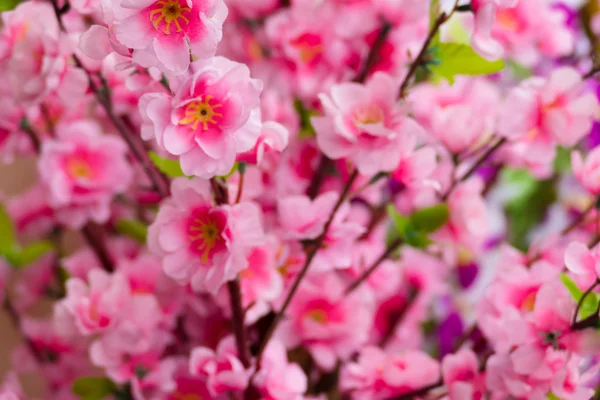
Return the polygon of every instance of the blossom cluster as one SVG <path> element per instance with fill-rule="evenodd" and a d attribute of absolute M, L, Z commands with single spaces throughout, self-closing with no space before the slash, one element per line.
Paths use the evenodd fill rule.
<path fill-rule="evenodd" d="M 33 164 L 36 176 L 21 193 L 2 189 L 0 213 L 0 303 L 21 340 L 11 353 L 11 369 L 0 377 L 0 400 L 200 400 L 446 399 L 587 400 L 600 394 L 600 63 L 600 1 L 594 0 L 24 0 L 0 14 L 0 150 L 3 172 Z M 31 374 L 42 382 L 37 393 L 21 379 Z"/>

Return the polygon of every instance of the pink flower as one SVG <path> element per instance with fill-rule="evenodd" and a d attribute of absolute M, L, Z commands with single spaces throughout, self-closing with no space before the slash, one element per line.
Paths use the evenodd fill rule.
<path fill-rule="evenodd" d="M 206 347 L 197 347 L 192 350 L 190 358 L 190 373 L 195 376 L 206 377 L 209 390 L 213 396 L 230 391 L 236 392 L 245 389 L 248 384 L 251 371 L 246 369 L 238 358 L 233 337 L 227 337 L 220 342 L 217 348 L 216 352 Z"/>
<path fill-rule="evenodd" d="M 503 54 L 503 45 L 492 37 L 492 31 L 498 8 L 504 8 L 513 7 L 517 4 L 519 0 L 473 0 L 471 4 L 475 14 L 475 28 L 472 40 L 472 47 L 483 56 L 491 60 L 500 58 Z"/>
<path fill-rule="evenodd" d="M 353 83 L 341 83 L 332 87 L 329 94 L 321 94 L 320 99 L 326 116 L 311 119 L 317 134 L 317 145 L 329 157 L 334 159 L 346 158 L 354 163 L 361 174 L 370 176 L 383 171 L 391 171 L 398 166 L 402 154 L 408 154 L 407 150 L 413 142 L 413 136 L 423 135 L 423 129 L 413 120 L 407 117 L 404 111 L 396 105 L 399 86 L 390 76 L 383 73 L 377 73 L 364 85 Z"/>
<path fill-rule="evenodd" d="M 413 103 L 413 108 L 415 119 L 449 150 L 456 154 L 471 149 L 494 132 L 496 116 L 499 100 L 499 94 L 497 88 L 487 80 L 479 79 L 458 78 L 452 86 L 446 83 L 439 85 L 420 85 L 411 90 L 410 97 Z"/>
<path fill-rule="evenodd" d="M 476 354 L 471 349 L 463 349 L 454 354 L 450 354 L 444 357 L 442 361 L 442 374 L 444 383 L 448 390 L 450 400 L 480 400 L 485 392 L 483 377 L 479 374 L 479 368 Z"/>
<path fill-rule="evenodd" d="M 437 382 L 440 378 L 440 370 L 438 362 L 423 352 L 412 350 L 395 353 L 386 352 L 380 348 L 369 346 L 362 350 L 357 362 L 348 363 L 342 371 L 341 380 L 341 390 L 352 393 L 352 399 L 369 400 L 378 400 L 401 395 L 427 386 Z"/>
<path fill-rule="evenodd" d="M 140 99 L 140 110 L 144 119 L 142 135 L 145 139 L 156 138 L 158 145 L 169 153 L 180 157 L 181 167 L 185 175 L 194 175 L 207 179 L 217 175 L 225 175 L 232 169 L 237 155 L 251 150 L 256 144 L 261 132 L 260 105 L 259 98 L 262 88 L 261 82 L 250 78 L 250 73 L 247 67 L 220 57 L 214 57 L 209 60 L 193 64 L 196 72 L 180 86 L 174 97 L 157 93 L 147 94 Z"/>
<path fill-rule="evenodd" d="M 104 22 L 108 25 L 108 29 L 94 25 L 82 38 L 80 46 L 85 53 L 96 59 L 103 59 L 112 49 L 124 55 L 128 55 L 128 49 L 132 49 L 132 61 L 144 67 L 157 67 L 166 72 L 170 71 L 180 74 L 186 71 L 190 64 L 190 58 L 206 59 L 214 55 L 218 44 L 222 36 L 222 25 L 227 16 L 227 8 L 222 0 L 210 0 L 206 1 L 196 0 L 123 0 L 109 4 L 104 10 L 105 14 Z"/>
<path fill-rule="evenodd" d="M 307 378 L 303 371 L 297 363 L 288 363 L 286 350 L 282 343 L 276 340 L 271 340 L 266 348 L 260 369 L 256 375 L 254 383 L 261 393 L 263 400 L 303 400 L 303 395 L 307 389 Z"/>
<path fill-rule="evenodd" d="M 11 88 L 14 100 L 20 104 L 30 106 L 38 103 L 47 95 L 54 91 L 66 101 L 73 100 L 74 96 L 78 97 L 82 96 L 87 88 L 87 79 L 84 72 L 68 63 L 70 46 L 66 38 L 60 36 L 59 27 L 51 5 L 43 2 L 28 2 L 19 4 L 14 10 L 2 13 L 2 28 L 0 32 L 0 65 Z"/>
<path fill-rule="evenodd" d="M 276 259 L 277 241 L 272 238 L 268 238 L 266 244 L 252 249 L 247 256 L 248 267 L 240 272 L 242 296 L 242 303 L 245 308 L 248 307 L 245 318 L 248 323 L 252 323 L 270 310 L 269 304 L 280 296 L 283 290 L 283 279 L 281 275 L 277 270 Z"/>
<path fill-rule="evenodd" d="M 571 163 L 573 172 L 577 178 L 582 184 L 586 190 L 595 195 L 600 194 L 600 148 L 597 147 L 592 149 L 584 161 L 580 152 L 578 151 L 573 151 L 571 155 Z"/>
<path fill-rule="evenodd" d="M 44 142 L 38 165 L 41 177 L 50 190 L 50 204 L 55 208 L 58 220 L 72 227 L 80 227 L 90 219 L 102 224 L 107 221 L 110 213 L 109 207 L 113 196 L 123 192 L 129 185 L 134 174 L 126 159 L 127 147 L 121 140 L 113 136 L 103 136 L 98 125 L 89 121 L 79 121 L 60 128 L 57 133 L 58 138 Z"/>
<path fill-rule="evenodd" d="M 163 203 L 154 222 L 150 227 L 148 241 L 150 250 L 162 257 L 164 270 L 167 275 L 182 283 L 190 282 L 195 291 L 206 290 L 216 292 L 224 282 L 232 279 L 247 266 L 246 256 L 252 247 L 262 243 L 263 235 L 260 210 L 254 203 L 241 203 L 234 205 L 214 205 L 208 180 L 179 178 L 172 182 L 172 196 Z"/>
<path fill-rule="evenodd" d="M 290 305 L 287 312 L 288 319 L 284 320 L 279 326 L 276 336 L 285 343 L 288 348 L 294 347 L 301 344 L 308 349 L 318 365 L 325 370 L 331 370 L 335 365 L 337 359 L 347 360 L 356 349 L 366 342 L 371 327 L 372 311 L 369 303 L 364 293 L 357 292 L 345 296 L 345 286 L 337 276 L 331 273 L 323 273 L 303 282 Z"/>
<path fill-rule="evenodd" d="M 129 300 L 130 293 L 128 285 L 124 276 L 118 272 L 111 275 L 102 270 L 94 269 L 89 272 L 88 276 L 89 286 L 79 278 L 72 278 L 67 281 L 66 286 L 67 294 L 62 303 L 73 316 L 81 333 L 87 335 L 108 330 L 114 326 L 122 315 L 123 308 Z"/>
<path fill-rule="evenodd" d="M 314 239 L 321 235 L 325 224 L 333 208 L 339 197 L 338 192 L 327 192 L 312 200 L 306 196 L 290 196 L 279 200 L 277 206 L 279 221 L 285 236 L 294 239 Z"/>
<path fill-rule="evenodd" d="M 473 48 L 484 57 L 492 60 L 500 58 L 505 54 L 523 65 L 534 66 L 543 56 L 554 57 L 566 56 L 573 51 L 575 40 L 573 32 L 567 25 L 566 17 L 562 10 L 543 0 L 478 0 L 471 2 L 475 12 L 475 27 L 472 42 Z"/>
<path fill-rule="evenodd" d="M 600 248 L 596 247 L 591 250 L 587 248 L 587 246 L 579 242 L 571 242 L 568 246 L 565 252 L 564 261 L 566 266 L 573 274 L 585 276 L 590 283 L 596 279 L 600 279 Z"/>
<path fill-rule="evenodd" d="M 263 123 L 263 128 L 261 134 L 258 139 L 256 144 L 252 149 L 245 153 L 238 155 L 237 161 L 242 161 L 247 163 L 260 165 L 265 154 L 282 152 L 287 146 L 289 133 L 287 129 L 282 125 L 276 122 L 269 121 Z"/>
<path fill-rule="evenodd" d="M 572 146 L 588 133 L 592 125 L 592 120 L 598 109 L 598 102 L 595 95 L 591 93 L 582 93 L 584 85 L 578 72 L 570 67 L 563 67 L 553 71 L 548 79 L 536 77 L 525 80 L 518 87 L 511 90 L 500 113 L 498 125 L 498 132 L 509 139 L 527 142 L 557 143 L 568 147 Z"/>

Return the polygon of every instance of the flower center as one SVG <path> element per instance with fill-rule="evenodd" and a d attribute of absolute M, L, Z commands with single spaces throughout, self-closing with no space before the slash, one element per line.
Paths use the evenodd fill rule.
<path fill-rule="evenodd" d="M 328 317 L 327 313 L 323 310 L 319 309 L 314 309 L 316 310 L 312 310 L 307 313 L 308 318 L 309 318 L 318 323 L 322 325 L 327 323 L 328 319 Z"/>
<path fill-rule="evenodd" d="M 291 41 L 291 45 L 298 49 L 299 53 L 299 57 L 302 62 L 307 64 L 313 62 L 317 57 L 323 53 L 323 46 L 321 42 L 321 38 L 317 35 L 308 33 L 302 35 L 295 39 Z"/>
<path fill-rule="evenodd" d="M 200 256 L 203 263 L 207 263 L 212 260 L 214 254 L 226 248 L 226 243 L 223 234 L 226 223 L 226 216 L 222 213 L 218 211 L 211 212 L 207 210 L 199 210 L 191 217 L 188 229 L 188 236 L 191 244 L 192 250 Z"/>
<path fill-rule="evenodd" d="M 533 292 L 529 294 L 525 297 L 525 298 L 521 304 L 521 310 L 526 311 L 533 311 L 535 305 L 536 297 L 537 292 Z"/>
<path fill-rule="evenodd" d="M 77 157 L 72 157 L 74 158 L 69 159 L 67 163 L 67 170 L 73 178 L 91 178 L 93 174 L 93 171 L 89 163 L 81 158 Z"/>
<path fill-rule="evenodd" d="M 209 104 L 213 96 L 207 95 L 203 99 L 194 101 L 186 105 L 184 116 L 179 122 L 180 125 L 191 125 L 192 129 L 196 130 L 201 123 L 204 131 L 209 129 L 208 123 L 215 125 L 219 122 L 216 118 L 222 118 L 222 113 L 215 111 L 223 106 L 221 103 Z"/>
<path fill-rule="evenodd" d="M 384 113 L 382 109 L 378 105 L 374 104 L 368 104 L 370 105 L 363 106 L 356 109 L 353 114 L 353 119 L 354 123 L 358 125 L 375 124 L 383 122 L 384 118 Z"/>
<path fill-rule="evenodd" d="M 150 12 L 150 20 L 156 30 L 160 30 L 159 25 L 164 21 L 162 28 L 162 31 L 167 35 L 171 33 L 171 24 L 174 23 L 178 33 L 182 31 L 180 20 L 184 21 L 186 25 L 189 24 L 189 19 L 184 16 L 185 12 L 191 13 L 190 8 L 184 7 L 176 0 L 159 0 L 157 3 L 159 6 Z"/>

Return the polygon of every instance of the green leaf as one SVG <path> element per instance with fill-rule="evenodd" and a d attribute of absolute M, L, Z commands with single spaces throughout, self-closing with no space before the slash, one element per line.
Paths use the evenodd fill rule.
<path fill-rule="evenodd" d="M 399 214 L 392 204 L 387 206 L 387 211 L 394 224 L 395 232 L 389 234 L 388 241 L 392 241 L 399 236 L 406 244 L 416 248 L 424 248 L 433 242 L 428 237 L 426 232 L 418 229 L 412 222 L 411 219 Z"/>
<path fill-rule="evenodd" d="M 570 150 L 558 145 L 556 155 L 554 162 L 554 171 L 561 173 L 569 172 L 571 168 L 571 150 Z"/>
<path fill-rule="evenodd" d="M 34 262 L 39 258 L 49 252 L 54 251 L 54 245 L 48 241 L 43 240 L 32 243 L 28 245 L 22 249 L 16 249 L 11 255 L 9 260 L 12 265 L 18 268 L 27 266 Z"/>
<path fill-rule="evenodd" d="M 415 229 L 419 231 L 430 233 L 437 231 L 440 228 L 445 225 L 448 220 L 450 215 L 448 206 L 445 204 L 439 204 L 431 207 L 424 208 L 413 213 L 410 217 L 410 225 Z"/>
<path fill-rule="evenodd" d="M 598 308 L 599 301 L 597 293 L 592 292 L 587 295 L 584 300 L 579 310 L 579 318 L 584 319 L 590 316 L 595 314 Z M 584 293 L 578 287 L 564 272 L 561 276 L 561 280 L 564 285 L 572 296 L 576 303 L 579 303 Z"/>
<path fill-rule="evenodd" d="M 316 134 L 311 122 L 311 117 L 318 115 L 314 110 L 306 108 L 303 103 L 299 98 L 294 101 L 294 107 L 300 119 L 300 123 L 299 138 L 304 139 L 316 136 Z"/>
<path fill-rule="evenodd" d="M 513 75 L 520 80 L 522 80 L 530 77 L 534 74 L 533 73 L 530 69 L 514 61 L 510 60 L 509 59 L 508 64 Z"/>
<path fill-rule="evenodd" d="M 20 2 L 20 0 L 0 0 L 0 12 L 7 11 L 9 11 L 15 8 Z"/>
<path fill-rule="evenodd" d="M 456 43 L 439 43 L 432 49 L 438 61 L 437 63 L 432 63 L 429 67 L 432 72 L 436 75 L 447 80 L 452 84 L 456 75 L 489 75 L 501 71 L 505 65 L 502 60 L 494 61 L 489 61 L 483 58 L 474 51 L 469 45 Z"/>
<path fill-rule="evenodd" d="M 561 400 L 561 398 L 555 395 L 551 392 L 550 391 L 547 395 L 547 399 L 550 400 Z"/>
<path fill-rule="evenodd" d="M 510 192 L 518 194 L 506 202 L 505 209 L 508 225 L 508 240 L 510 244 L 519 249 L 525 251 L 528 247 L 529 234 L 543 219 L 549 208 L 557 200 L 556 183 L 553 178 L 546 180 L 538 181 L 528 172 L 524 170 L 513 170 L 507 169 L 502 172 L 501 179 L 511 186 Z"/>
<path fill-rule="evenodd" d="M 162 172 L 169 177 L 183 177 L 185 176 L 178 161 L 173 160 L 159 156 L 159 155 L 152 151 L 151 150 L 148 154 L 154 165 Z"/>
<path fill-rule="evenodd" d="M 147 226 L 143 222 L 136 220 L 124 219 L 120 219 L 115 223 L 115 228 L 118 232 L 127 236 L 143 244 L 146 243 L 147 233 Z"/>
<path fill-rule="evenodd" d="M 0 255 L 5 256 L 10 252 L 12 252 L 15 247 L 17 247 L 16 236 L 14 226 L 12 221 L 10 217 L 2 206 L 0 204 Z"/>
<path fill-rule="evenodd" d="M 75 395 L 79 396 L 81 400 L 101 400 L 111 395 L 116 391 L 117 387 L 110 379 L 101 377 L 82 377 L 84 378 L 79 378 L 73 383 L 72 390 Z"/>

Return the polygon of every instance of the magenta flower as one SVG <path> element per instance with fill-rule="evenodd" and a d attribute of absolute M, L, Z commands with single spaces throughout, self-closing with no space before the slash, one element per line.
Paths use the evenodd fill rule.
<path fill-rule="evenodd" d="M 38 165 L 41 178 L 50 190 L 50 203 L 55 210 L 60 221 L 72 227 L 80 227 L 89 220 L 102 223 L 107 221 L 110 213 L 109 206 L 113 196 L 124 191 L 129 185 L 133 177 L 133 172 L 126 159 L 127 148 L 121 140 L 113 136 L 101 135 L 99 126 L 89 121 L 80 121 L 60 128 L 57 133 L 57 139 L 49 140 L 43 143 L 41 156 Z"/>
<path fill-rule="evenodd" d="M 400 162 L 402 153 L 408 153 L 405 148 L 411 146 L 413 137 L 423 135 L 423 129 L 412 119 L 407 117 L 405 113 L 396 103 L 400 85 L 390 76 L 383 73 L 377 73 L 364 85 L 353 83 L 344 83 L 333 86 L 329 94 L 321 94 L 320 98 L 326 116 L 311 118 L 317 134 L 317 145 L 329 157 L 333 159 L 346 158 L 354 163 L 362 175 L 373 175 L 379 172 L 394 170 Z"/>
<path fill-rule="evenodd" d="M 240 391 L 246 388 L 248 384 L 251 371 L 245 369 L 241 362 L 237 357 L 233 337 L 227 337 L 220 342 L 217 348 L 216 352 L 206 347 L 198 347 L 192 350 L 190 358 L 190 373 L 193 375 L 207 378 L 208 389 L 213 396 L 231 391 Z"/>
<path fill-rule="evenodd" d="M 95 25 L 82 37 L 80 45 L 84 53 L 95 59 L 102 59 L 113 50 L 123 55 L 132 57 L 132 61 L 144 67 L 157 67 L 166 72 L 184 73 L 188 68 L 192 58 L 206 59 L 214 55 L 222 36 L 222 25 L 227 16 L 227 8 L 222 0 L 123 0 L 109 3 L 104 9 L 104 21 L 109 27 Z"/>
<path fill-rule="evenodd" d="M 140 99 L 140 110 L 144 119 L 142 134 L 145 139 L 155 138 L 159 146 L 171 154 L 180 157 L 181 168 L 185 174 L 198 176 L 207 179 L 217 175 L 226 175 L 233 166 L 237 155 L 251 150 L 256 144 L 261 132 L 259 98 L 262 88 L 261 82 L 251 78 L 247 67 L 220 57 L 214 57 L 207 61 L 195 63 L 196 72 L 180 86 L 174 97 L 157 93 L 147 94 Z"/>
<path fill-rule="evenodd" d="M 182 178 L 173 181 L 171 198 L 164 202 L 154 223 L 150 226 L 148 242 L 151 250 L 163 258 L 163 267 L 166 274 L 182 283 L 190 282 L 195 291 L 205 290 L 216 292 L 224 282 L 232 279 L 247 266 L 246 256 L 252 247 L 261 243 L 263 239 L 260 211 L 256 205 L 249 203 L 216 206 L 213 202 L 208 181 L 198 179 L 190 180 Z"/>

